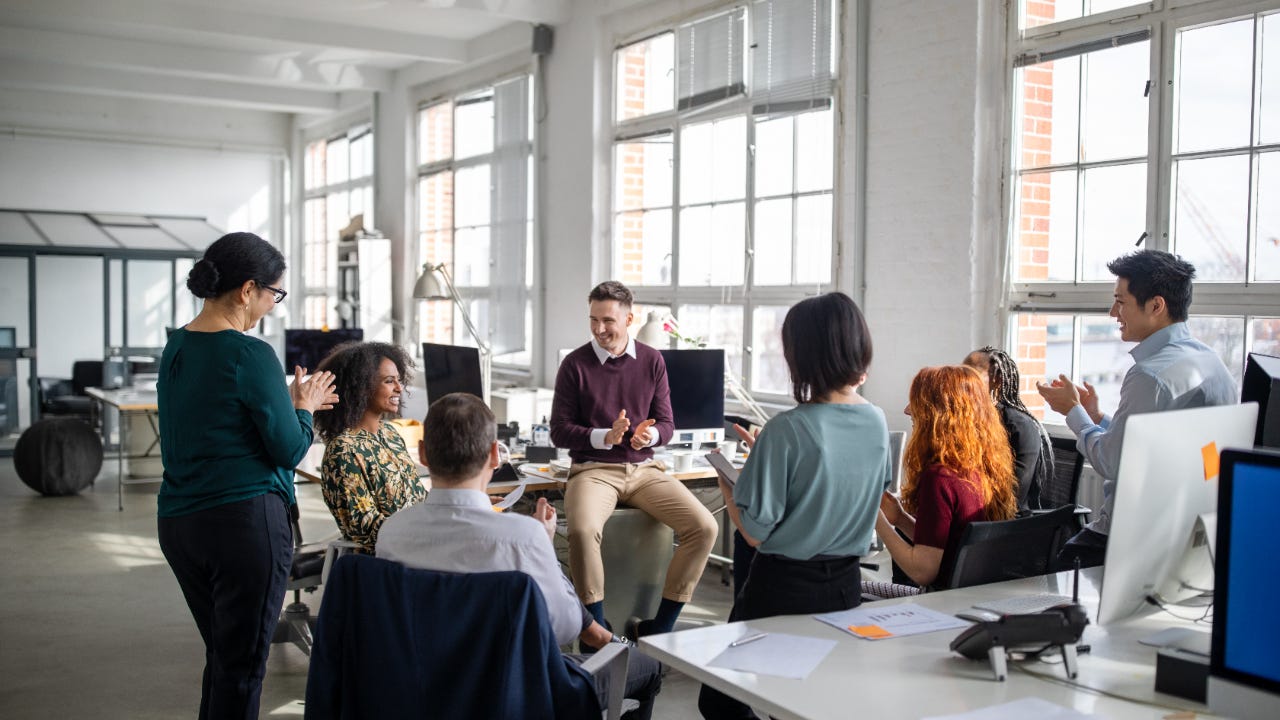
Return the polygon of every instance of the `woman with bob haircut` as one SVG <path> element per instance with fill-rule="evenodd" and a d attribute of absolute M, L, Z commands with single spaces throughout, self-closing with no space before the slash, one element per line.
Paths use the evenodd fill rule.
<path fill-rule="evenodd" d="M 728 513 L 746 543 L 757 550 L 729 618 L 731 622 L 785 614 L 830 612 L 853 608 L 861 603 L 860 556 L 870 548 L 879 499 L 891 480 L 888 431 L 883 412 L 858 394 L 858 388 L 865 382 L 872 357 L 872 341 L 865 319 L 852 298 L 836 292 L 802 300 L 788 311 L 782 327 L 782 344 L 797 407 L 772 417 L 760 433 L 735 486 L 720 482 Z M 699 695 L 699 710 L 705 718 L 756 717 L 746 705 L 704 685 Z"/>
<path fill-rule="evenodd" d="M 922 588 L 933 584 L 953 553 L 964 529 L 970 522 L 1012 519 L 1016 512 L 1016 482 L 1008 439 L 982 377 L 974 369 L 960 365 L 923 368 L 913 380 L 905 413 L 912 418 L 914 428 L 904 452 L 904 480 L 900 500 L 887 493 L 883 494 L 875 530 L 902 571 Z M 901 531 L 912 543 L 906 541 L 894 529 Z"/>
<path fill-rule="evenodd" d="M 426 491 L 418 476 L 417 467 L 400 434 L 385 418 L 399 416 L 404 386 L 410 379 L 414 363 L 401 346 L 385 343 L 368 342 L 343 344 L 334 349 L 320 364 L 320 369 L 333 373 L 339 392 L 346 400 L 341 406 L 316 416 L 317 432 L 326 445 L 321 467 L 322 495 L 345 539 L 358 544 L 370 554 L 374 551 L 379 530 L 386 519 L 399 510 L 426 498 Z"/>

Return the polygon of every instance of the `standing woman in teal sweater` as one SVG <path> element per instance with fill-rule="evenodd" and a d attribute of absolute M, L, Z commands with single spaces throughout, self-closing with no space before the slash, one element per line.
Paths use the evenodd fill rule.
<path fill-rule="evenodd" d="M 283 599 L 292 558 L 292 532 L 287 509 L 294 503 L 292 472 L 312 444 L 312 414 L 337 402 L 331 373 L 317 373 L 304 381 L 305 369 L 295 368 L 294 384 L 287 386 L 277 357 L 269 344 L 246 334 L 286 293 L 278 288 L 286 266 L 282 254 L 255 234 L 231 233 L 214 242 L 188 274 L 187 289 L 205 301 L 197 318 L 172 333 L 164 350 L 157 384 L 163 476 L 158 502 L 159 544 L 177 579 L 207 649 L 199 718 L 256 718 L 269 647 Z"/>

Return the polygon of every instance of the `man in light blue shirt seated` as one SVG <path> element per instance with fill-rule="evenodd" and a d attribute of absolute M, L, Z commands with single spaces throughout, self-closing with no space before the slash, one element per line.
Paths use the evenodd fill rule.
<path fill-rule="evenodd" d="M 1118 407 L 1113 416 L 1100 413 L 1097 394 L 1088 382 L 1079 388 L 1064 374 L 1051 383 L 1037 383 L 1037 389 L 1054 411 L 1064 414 L 1068 425 L 1078 438 L 1077 446 L 1103 480 L 1104 506 L 1096 519 L 1067 543 L 1062 558 L 1068 562 L 1079 556 L 1082 566 L 1102 565 L 1111 519 L 1125 423 L 1130 415 L 1189 408 L 1233 404 L 1239 401 L 1236 383 L 1214 350 L 1192 337 L 1186 324 L 1192 297 L 1194 266 L 1179 257 L 1163 251 L 1144 250 L 1112 260 L 1107 267 L 1116 277 L 1113 304 L 1109 314 L 1119 322 L 1122 340 L 1139 343 L 1129 352 L 1135 361 L 1123 379 Z"/>

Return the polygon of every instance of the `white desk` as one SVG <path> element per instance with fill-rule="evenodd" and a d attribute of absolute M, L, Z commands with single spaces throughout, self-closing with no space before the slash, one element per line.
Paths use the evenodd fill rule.
<path fill-rule="evenodd" d="M 158 449 L 159 432 L 155 420 L 158 416 L 157 394 L 155 390 L 144 390 L 132 388 L 108 389 L 89 387 L 84 391 L 99 404 L 116 408 L 119 415 L 119 445 L 117 454 L 118 474 L 118 510 L 123 511 L 123 485 L 128 484 L 161 482 L 161 478 L 149 478 L 131 481 L 126 479 L 124 468 L 125 455 L 127 451 L 128 417 L 135 415 L 147 416 L 150 420 L 157 439 L 144 456 L 151 457 L 151 451 Z"/>
<path fill-rule="evenodd" d="M 1068 682 L 1061 665 L 1035 661 L 1011 663 L 1008 681 L 994 681 L 988 662 L 967 660 L 949 651 L 949 642 L 961 631 L 955 630 L 877 641 L 861 640 L 817 621 L 808 615 L 784 616 L 641 638 L 641 651 L 704 683 L 779 718 L 914 718 L 963 712 L 1027 697 L 1039 697 L 1055 704 L 1111 718 L 1162 718 L 1175 709 L 1206 713 L 1205 705 L 1154 692 L 1155 648 L 1138 644 L 1138 640 L 1170 626 L 1193 627 L 1207 631 L 1209 626 L 1178 620 L 1166 613 L 1155 613 L 1106 628 L 1090 624 L 1081 640 L 1092 649 L 1079 657 L 1079 677 Z M 743 634 L 743 624 L 754 630 L 780 632 L 838 640 L 838 645 L 804 681 L 706 667 L 733 639 Z M 1071 573 L 1053 575 L 886 601 L 882 604 L 910 602 L 944 612 L 956 612 L 983 600 L 1019 593 L 1049 592 L 1070 595 Z M 1083 571 L 1080 586 L 1081 600 L 1093 618 L 1096 614 L 1098 569 Z M 1111 694 L 1159 704 L 1160 708 L 1107 696 Z"/>

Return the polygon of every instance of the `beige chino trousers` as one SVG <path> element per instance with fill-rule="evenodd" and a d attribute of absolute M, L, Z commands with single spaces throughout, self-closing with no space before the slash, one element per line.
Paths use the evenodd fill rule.
<path fill-rule="evenodd" d="M 570 572 L 578 595 L 585 605 L 600 601 L 605 597 L 604 571 L 600 550 L 603 528 L 619 502 L 642 510 L 674 531 L 679 542 L 667 571 L 662 598 L 678 602 L 688 602 L 701 576 L 718 533 L 718 527 L 712 515 L 683 483 L 668 475 L 662 463 L 627 464 L 587 462 L 571 466 L 565 497 L 565 509 L 568 523 Z"/>

